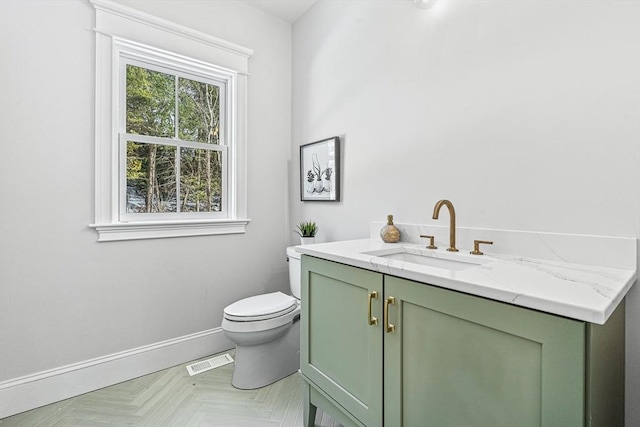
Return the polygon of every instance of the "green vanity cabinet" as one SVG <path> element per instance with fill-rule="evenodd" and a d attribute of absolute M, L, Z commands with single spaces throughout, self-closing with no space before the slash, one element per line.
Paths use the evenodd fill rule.
<path fill-rule="evenodd" d="M 345 425 L 403 427 L 489 426 L 493 427 L 558 426 L 623 426 L 624 378 L 624 304 L 618 309 L 604 326 L 595 325 L 311 257 L 303 255 L 302 282 L 301 370 L 305 380 L 305 426 L 310 426 L 317 406 Z M 377 292 L 377 299 L 369 296 Z"/>
<path fill-rule="evenodd" d="M 396 301 L 389 309 L 389 322 L 395 325 L 395 332 L 384 335 L 385 426 L 429 426 L 583 426 L 584 354 L 576 349 L 584 348 L 585 335 L 582 322 L 561 318 L 431 286 L 418 285 L 414 282 L 387 276 L 385 280 L 385 299 L 392 295 Z"/>
<path fill-rule="evenodd" d="M 301 351 L 301 372 L 314 387 L 307 386 L 305 408 L 312 409 L 305 413 L 305 426 L 313 425 L 316 405 L 321 407 L 344 425 L 382 426 L 383 407 L 383 343 L 380 326 L 382 313 L 379 308 L 383 290 L 383 275 L 376 273 L 314 258 L 303 256 L 302 274 Z M 378 298 L 372 316 L 378 318 L 378 326 L 371 326 L 367 320 L 369 294 L 377 292 Z"/>

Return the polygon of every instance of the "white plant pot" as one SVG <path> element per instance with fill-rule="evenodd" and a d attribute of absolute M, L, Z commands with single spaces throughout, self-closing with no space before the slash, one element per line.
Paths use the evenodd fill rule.
<path fill-rule="evenodd" d="M 300 237 L 301 243 L 303 245 L 313 244 L 315 241 L 315 237 Z"/>

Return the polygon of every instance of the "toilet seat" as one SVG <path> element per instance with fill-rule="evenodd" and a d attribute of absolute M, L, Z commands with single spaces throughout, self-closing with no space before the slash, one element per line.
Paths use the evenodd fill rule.
<path fill-rule="evenodd" d="M 250 315 L 252 310 L 249 308 L 245 311 L 239 313 L 247 315 L 238 317 L 236 308 L 231 309 L 236 303 L 225 308 L 221 328 L 227 333 L 262 333 L 283 327 L 289 327 L 299 318 L 301 309 L 300 303 L 296 298 L 280 293 L 282 295 L 263 300 L 271 302 L 276 301 L 276 305 L 271 305 L 271 310 L 261 306 L 254 311 L 260 311 L 263 313 L 267 311 L 275 311 L 275 313 L 261 314 L 256 314 Z M 252 300 L 247 304 L 260 303 L 265 294 L 254 297 L 246 298 Z M 288 306 L 287 301 L 293 305 Z"/>
<path fill-rule="evenodd" d="M 240 322 L 247 322 L 268 320 L 283 316 L 294 311 L 297 307 L 297 299 L 281 292 L 272 292 L 274 293 L 264 294 L 246 298 L 236 302 L 228 306 L 224 309 L 224 318 L 231 321 Z"/>

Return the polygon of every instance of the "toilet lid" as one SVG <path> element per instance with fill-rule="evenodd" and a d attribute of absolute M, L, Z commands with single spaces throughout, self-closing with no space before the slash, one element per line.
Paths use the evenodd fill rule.
<path fill-rule="evenodd" d="M 296 299 L 281 292 L 273 292 L 275 293 L 264 294 L 246 298 L 236 302 L 228 306 L 224 309 L 224 315 L 228 320 L 239 321 L 246 321 L 265 320 L 281 316 L 290 312 L 296 308 Z"/>

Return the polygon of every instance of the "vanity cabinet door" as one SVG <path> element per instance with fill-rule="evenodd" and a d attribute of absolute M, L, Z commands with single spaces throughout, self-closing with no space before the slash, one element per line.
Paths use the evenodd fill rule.
<path fill-rule="evenodd" d="M 383 361 L 382 336 L 382 315 L 381 308 L 383 276 L 377 273 L 303 255 L 302 268 L 301 356 L 301 371 L 318 396 L 317 390 L 321 390 L 323 396 L 341 410 L 345 410 L 358 420 L 353 425 L 363 424 L 369 427 L 382 426 Z M 377 324 L 369 324 L 369 294 L 377 291 L 377 299 L 371 298 L 371 316 L 378 319 Z M 312 401 L 310 406 L 305 409 L 313 415 L 315 408 Z"/>
<path fill-rule="evenodd" d="M 482 426 L 504 427 L 547 426 L 584 426 L 585 327 L 584 323 L 397 278 L 384 276 L 385 298 L 394 297 L 395 303 L 389 306 L 389 322 L 395 326 L 394 333 L 385 333 L 384 360 L 385 425 L 411 427 Z"/>

